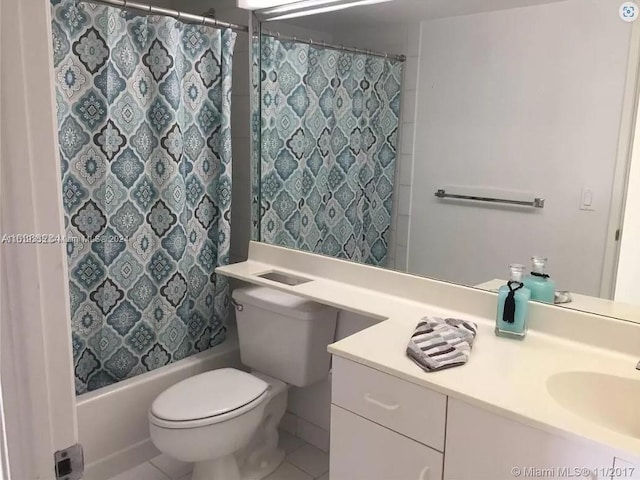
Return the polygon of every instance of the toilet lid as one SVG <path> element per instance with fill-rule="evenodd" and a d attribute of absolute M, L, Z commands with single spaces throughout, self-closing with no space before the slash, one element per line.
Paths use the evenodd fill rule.
<path fill-rule="evenodd" d="M 206 372 L 184 380 L 172 386 L 158 396 L 154 401 L 151 407 L 151 414 L 160 419 L 171 421 L 182 422 L 218 416 L 240 408 L 252 402 L 262 395 L 268 389 L 268 383 L 248 373 L 230 368 L 225 368 Z"/>

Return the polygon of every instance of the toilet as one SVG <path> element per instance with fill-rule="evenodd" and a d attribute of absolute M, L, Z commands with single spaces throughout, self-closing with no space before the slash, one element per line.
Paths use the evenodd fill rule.
<path fill-rule="evenodd" d="M 325 379 L 330 369 L 330 358 L 326 346 L 333 342 L 336 326 L 337 310 L 278 290 L 255 286 L 236 289 L 233 294 L 242 364 L 252 369 L 250 373 L 232 368 L 225 368 L 209 371 L 184 380 L 168 388 L 155 399 L 148 413 L 151 440 L 160 451 L 178 460 L 194 463 L 192 480 L 259 480 L 273 472 L 284 459 L 285 454 L 278 446 L 278 426 L 286 410 L 288 385 L 304 387 Z"/>

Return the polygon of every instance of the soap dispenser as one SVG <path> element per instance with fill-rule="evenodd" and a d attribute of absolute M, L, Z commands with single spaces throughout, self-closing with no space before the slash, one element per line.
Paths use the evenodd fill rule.
<path fill-rule="evenodd" d="M 555 283 L 545 271 L 547 262 L 547 258 L 540 256 L 534 256 L 532 259 L 532 267 L 530 275 L 526 276 L 523 282 L 524 282 L 525 287 L 529 289 L 531 293 L 531 300 L 535 300 L 553 304 L 555 299 Z"/>
<path fill-rule="evenodd" d="M 526 266 L 519 264 L 510 264 L 510 280 L 498 290 L 498 303 L 495 333 L 499 336 L 521 339 L 526 335 L 528 314 L 528 302 L 531 296 L 530 290 L 523 285 L 522 281 Z"/>

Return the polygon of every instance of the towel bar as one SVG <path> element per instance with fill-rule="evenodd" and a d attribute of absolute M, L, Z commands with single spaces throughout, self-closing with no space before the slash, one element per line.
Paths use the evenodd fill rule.
<path fill-rule="evenodd" d="M 530 206 L 536 208 L 544 208 L 545 199 L 536 197 L 533 201 L 514 200 L 470 195 L 463 195 L 447 193 L 444 189 L 439 189 L 435 192 L 435 196 L 439 198 L 448 198 L 481 201 L 486 202 L 508 204 L 515 205 Z"/>

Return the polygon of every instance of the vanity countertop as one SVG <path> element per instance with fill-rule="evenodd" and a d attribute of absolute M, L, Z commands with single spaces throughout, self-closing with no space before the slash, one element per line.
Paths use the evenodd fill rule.
<path fill-rule="evenodd" d="M 288 269 L 261 261 L 249 260 L 238 264 L 217 268 L 217 272 L 237 279 L 286 291 L 325 304 L 378 318 L 379 323 L 329 346 L 329 351 L 333 354 L 484 408 L 495 413 L 550 432 L 575 438 L 585 438 L 625 455 L 632 460 L 640 459 L 640 406 L 637 410 L 638 418 L 630 418 L 629 435 L 603 426 L 564 408 L 548 392 L 546 380 L 554 374 L 565 372 L 589 372 L 605 374 L 640 382 L 640 372 L 634 368 L 640 356 L 640 343 L 637 357 L 541 332 L 530 330 L 524 341 L 501 338 L 494 334 L 494 319 L 442 308 L 432 304 L 423 303 L 307 273 L 303 270 Z M 405 355 L 407 343 L 417 323 L 427 315 L 462 318 L 478 323 L 478 332 L 469 361 L 463 366 L 436 372 L 426 373 Z M 274 269 L 313 280 L 307 283 L 291 286 L 257 276 Z"/>

